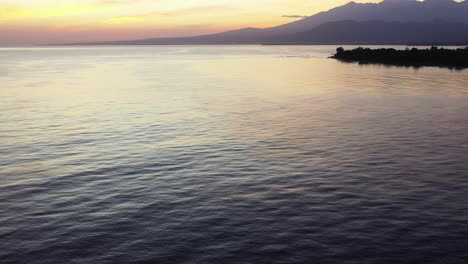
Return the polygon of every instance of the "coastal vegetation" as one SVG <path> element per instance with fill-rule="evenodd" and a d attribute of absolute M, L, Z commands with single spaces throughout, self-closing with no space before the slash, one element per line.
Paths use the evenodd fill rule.
<path fill-rule="evenodd" d="M 332 58 L 347 62 L 352 62 L 378 64 L 402 66 L 422 67 L 423 66 L 434 66 L 452 68 L 468 68 L 468 47 L 462 48 L 452 49 L 433 47 L 425 49 L 411 48 L 407 48 L 404 50 L 399 50 L 392 48 L 373 49 L 360 47 L 355 49 L 349 50 L 339 47 L 336 51 Z"/>

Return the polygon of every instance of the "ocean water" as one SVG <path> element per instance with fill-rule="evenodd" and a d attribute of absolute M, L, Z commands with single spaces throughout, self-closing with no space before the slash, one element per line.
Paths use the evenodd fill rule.
<path fill-rule="evenodd" d="M 328 58 L 335 46 L 296 47 L 288 46 L 229 46 L 179 47 L 56 47 L 0 49 L 0 263 L 241 263 L 264 264 L 277 263 L 468 263 L 468 70 L 459 71 L 437 68 L 407 68 L 342 63 Z"/>

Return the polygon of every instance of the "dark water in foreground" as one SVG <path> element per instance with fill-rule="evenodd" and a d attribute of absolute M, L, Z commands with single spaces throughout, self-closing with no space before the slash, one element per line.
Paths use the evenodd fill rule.
<path fill-rule="evenodd" d="M 0 263 L 360 263 L 468 263 L 468 72 L 434 68 L 413 69 L 345 64 L 326 58 L 335 47 L 124 47 L 0 49 Z"/>

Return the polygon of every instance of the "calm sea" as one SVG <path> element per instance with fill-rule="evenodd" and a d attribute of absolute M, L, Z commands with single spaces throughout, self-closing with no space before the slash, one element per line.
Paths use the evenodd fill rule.
<path fill-rule="evenodd" d="M 328 58 L 336 47 L 250 46 L 172 47 L 77 47 L 1 48 L 0 56 L 0 263 L 93 263 L 218 263 L 222 264 L 327 263 L 468 263 L 468 72 L 437 68 L 406 68 L 342 63 Z"/>

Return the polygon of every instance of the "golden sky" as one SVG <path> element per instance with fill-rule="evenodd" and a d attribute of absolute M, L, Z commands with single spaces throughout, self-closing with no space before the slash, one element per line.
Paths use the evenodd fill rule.
<path fill-rule="evenodd" d="M 288 18 L 283 16 L 300 15 L 311 15 L 346 3 L 351 0 L 0 0 L 0 45 L 18 45 L 105 40 L 119 40 L 141 38 L 183 36 L 213 33 L 226 30 L 247 27 L 267 27 L 291 22 L 295 18 Z M 366 0 L 356 2 L 379 2 L 379 0 Z"/>

